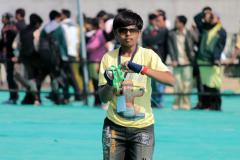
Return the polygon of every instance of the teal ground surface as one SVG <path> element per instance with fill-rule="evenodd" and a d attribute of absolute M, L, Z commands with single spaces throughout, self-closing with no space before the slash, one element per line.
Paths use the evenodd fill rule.
<path fill-rule="evenodd" d="M 67 106 L 57 106 L 44 99 L 44 105 L 40 107 L 26 106 L 19 105 L 15 106 L 9 105 L 0 105 L 0 160 L 102 160 L 101 132 L 102 126 L 105 115 L 105 111 L 97 108 L 84 106 L 81 102 L 75 102 Z M 223 97 L 223 112 L 199 111 L 175 111 L 170 108 L 173 96 L 165 96 L 165 109 L 154 109 L 155 119 L 156 119 L 155 128 L 155 143 L 154 160 L 240 160 L 240 97 Z M 0 100 L 7 98 L 7 93 L 0 93 Z M 196 102 L 194 96 L 192 102 Z"/>

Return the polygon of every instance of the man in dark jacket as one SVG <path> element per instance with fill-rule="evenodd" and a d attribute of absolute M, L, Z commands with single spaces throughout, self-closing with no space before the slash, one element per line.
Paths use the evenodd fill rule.
<path fill-rule="evenodd" d="M 6 59 L 6 67 L 7 77 L 8 87 L 10 91 L 10 96 L 8 100 L 3 103 L 6 104 L 15 104 L 17 103 L 18 95 L 17 91 L 18 87 L 13 75 L 14 71 L 14 64 L 11 60 L 14 56 L 13 51 L 12 44 L 16 36 L 18 30 L 17 29 L 15 24 L 13 20 L 13 16 L 9 13 L 5 13 L 2 17 L 3 28 L 2 29 L 1 45 L 1 49 Z"/>
<path fill-rule="evenodd" d="M 46 71 L 50 71 L 49 72 L 51 78 L 52 94 L 50 94 L 49 98 L 53 100 L 56 104 L 65 103 L 69 102 L 68 101 L 69 96 L 68 91 L 68 84 L 66 78 L 66 76 L 63 69 L 64 62 L 68 61 L 68 57 L 67 48 L 65 37 L 63 29 L 60 24 L 61 20 L 61 15 L 58 11 L 52 10 L 49 15 L 50 21 L 48 24 L 46 24 L 41 33 L 40 38 L 39 46 L 40 58 Z M 60 92 L 60 88 L 63 88 L 63 96 Z"/>
<path fill-rule="evenodd" d="M 158 45 L 159 37 L 157 37 L 158 34 L 157 19 L 158 18 L 156 14 L 152 13 L 150 15 L 149 13 L 148 19 L 149 23 L 147 27 L 144 30 L 142 34 L 142 43 L 143 47 L 150 48 L 154 50 L 155 52 L 158 51 Z"/>
<path fill-rule="evenodd" d="M 41 82 L 40 84 L 41 79 L 40 75 L 41 71 L 40 65 L 41 63 L 39 60 L 39 55 L 37 47 L 38 47 L 38 38 L 36 32 L 40 27 L 43 21 L 42 20 L 40 16 L 36 14 L 31 14 L 30 17 L 30 24 L 28 25 L 23 29 L 22 30 L 19 35 L 19 45 L 20 53 L 18 59 L 16 59 L 16 62 L 20 62 L 23 64 L 26 71 L 27 79 L 23 77 L 18 73 L 15 74 L 15 78 L 19 80 L 21 84 L 27 88 L 27 92 L 22 102 L 22 104 L 30 104 L 39 105 L 40 103 L 40 92 L 39 94 Z"/>
<path fill-rule="evenodd" d="M 15 12 L 15 16 L 17 23 L 16 21 L 16 26 L 19 32 L 25 28 L 26 27 L 25 18 L 25 10 L 22 8 L 18 8 Z"/>
<path fill-rule="evenodd" d="M 168 30 L 166 26 L 166 15 L 165 11 L 161 10 L 159 10 L 155 13 L 157 16 L 157 22 L 156 24 L 158 29 L 157 34 L 157 35 L 151 38 L 155 38 L 155 40 L 156 44 L 153 43 L 153 45 L 157 45 L 156 51 L 155 49 L 154 51 L 156 52 L 163 62 L 164 63 L 166 63 L 167 55 L 168 53 L 167 48 L 167 44 Z M 151 101 L 152 103 L 152 107 L 162 108 L 163 107 L 162 102 L 163 100 L 161 92 L 162 93 L 163 93 L 165 89 L 165 85 L 161 83 L 154 80 L 152 80 L 152 84 L 153 92 Z M 154 95 L 154 93 L 156 94 L 158 95 Z"/>
<path fill-rule="evenodd" d="M 176 93 L 187 93 L 191 92 L 192 76 L 192 66 L 188 66 L 182 67 L 177 65 L 192 65 L 194 60 L 194 55 L 193 46 L 194 42 L 193 37 L 190 31 L 186 29 L 187 18 L 183 15 L 180 15 L 176 17 L 175 24 L 175 29 L 169 32 L 168 37 L 168 49 L 172 62 L 173 68 L 174 66 L 174 73 L 176 81 L 175 88 L 174 88 Z M 187 95 L 177 95 L 175 101 L 174 99 L 173 108 L 176 109 L 189 109 L 191 108 L 190 97 Z"/>

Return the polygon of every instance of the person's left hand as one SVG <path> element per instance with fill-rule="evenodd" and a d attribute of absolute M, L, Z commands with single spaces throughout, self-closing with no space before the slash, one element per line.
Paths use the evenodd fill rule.
<path fill-rule="evenodd" d="M 126 61 L 128 62 L 124 62 L 122 65 L 123 70 L 127 72 L 130 72 L 141 73 L 142 69 L 143 71 L 144 66 L 136 63 L 130 62 L 132 61 Z"/>

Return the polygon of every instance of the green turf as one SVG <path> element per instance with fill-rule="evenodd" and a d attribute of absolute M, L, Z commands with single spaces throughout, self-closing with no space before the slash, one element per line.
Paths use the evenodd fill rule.
<path fill-rule="evenodd" d="M 17 105 L 18 106 L 8 105 L 0 105 L 0 160 L 102 160 L 101 134 L 102 124 L 105 117 L 105 111 L 92 107 L 83 106 L 81 102 L 75 102 L 67 106 L 57 106 L 44 99 L 45 106 L 38 107 Z M 154 112 L 156 121 L 155 128 L 155 135 L 156 141 L 154 155 L 154 160 L 240 160 L 240 97 L 225 97 L 223 100 L 223 112 L 199 111 L 174 111 L 170 108 L 173 97 L 168 95 L 165 99 L 165 108 L 160 110 L 155 109 Z M 7 93 L 0 93 L 0 100 L 7 98 Z M 192 99 L 194 104 L 195 98 Z"/>

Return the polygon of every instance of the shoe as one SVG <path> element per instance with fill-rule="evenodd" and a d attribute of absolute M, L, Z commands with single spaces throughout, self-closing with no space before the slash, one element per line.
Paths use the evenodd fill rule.
<path fill-rule="evenodd" d="M 39 100 L 35 100 L 33 105 L 36 106 L 40 106 L 41 104 Z"/>
<path fill-rule="evenodd" d="M 188 105 L 184 105 L 180 107 L 182 108 L 180 109 L 189 110 L 192 108 Z"/>
<path fill-rule="evenodd" d="M 151 104 L 152 108 L 158 108 L 159 109 L 164 108 L 162 104 L 152 104 L 152 106 Z"/>
<path fill-rule="evenodd" d="M 2 102 L 2 104 L 17 104 L 17 100 L 9 99 L 9 100 Z"/>
<path fill-rule="evenodd" d="M 200 110 L 204 109 L 204 108 L 200 102 L 198 102 L 196 106 L 191 109 L 194 110 Z"/>
<path fill-rule="evenodd" d="M 178 110 L 179 108 L 179 106 L 178 105 L 174 105 L 171 107 L 175 110 Z"/>

